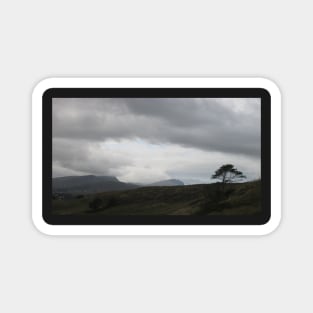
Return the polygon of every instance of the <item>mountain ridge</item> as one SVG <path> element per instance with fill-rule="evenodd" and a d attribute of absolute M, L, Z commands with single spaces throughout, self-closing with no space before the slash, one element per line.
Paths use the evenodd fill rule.
<path fill-rule="evenodd" d="M 163 180 L 149 184 L 145 185 L 146 186 L 183 186 L 184 184 L 181 180 L 175 179 L 169 179 L 167 180 Z"/>
<path fill-rule="evenodd" d="M 80 194 L 86 194 L 93 193 L 110 191 L 127 190 L 138 188 L 145 186 L 181 186 L 185 184 L 181 181 L 176 179 L 171 179 L 160 181 L 154 183 L 148 184 L 143 184 L 129 183 L 123 182 L 119 180 L 114 176 L 107 176 L 85 175 L 79 176 L 70 176 L 56 177 L 52 179 L 52 187 L 53 193 Z"/>

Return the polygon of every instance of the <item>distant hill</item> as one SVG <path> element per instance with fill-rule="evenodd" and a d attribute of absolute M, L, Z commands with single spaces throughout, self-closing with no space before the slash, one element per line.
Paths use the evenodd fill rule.
<path fill-rule="evenodd" d="M 168 180 L 164 180 L 153 183 L 146 185 L 147 186 L 182 186 L 185 184 L 181 181 L 176 179 L 170 179 Z"/>
<path fill-rule="evenodd" d="M 53 178 L 52 185 L 53 193 L 66 194 L 87 194 L 103 192 L 111 191 L 115 191 L 128 190 L 138 188 L 144 186 L 182 186 L 185 184 L 181 181 L 176 179 L 172 179 L 160 181 L 147 185 L 131 183 L 127 183 L 119 181 L 115 176 L 104 176 L 86 175 L 84 176 L 69 176 Z"/>
<path fill-rule="evenodd" d="M 107 191 L 111 191 L 126 190 L 133 189 L 138 187 L 137 185 L 128 183 L 120 182 L 116 177 L 112 176 L 103 176 L 87 175 L 85 176 L 69 176 L 63 177 L 53 178 L 52 183 L 52 187 L 53 193 L 60 193 L 83 194 L 87 194 Z"/>

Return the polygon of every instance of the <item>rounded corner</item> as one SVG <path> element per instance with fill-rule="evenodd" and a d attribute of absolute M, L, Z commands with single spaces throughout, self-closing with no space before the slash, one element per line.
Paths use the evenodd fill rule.
<path fill-rule="evenodd" d="M 38 216 L 32 215 L 32 223 L 35 229 L 39 232 L 45 235 L 53 235 L 55 234 L 51 231 L 53 226 L 53 225 L 48 222 L 45 218 L 44 216 Z"/>
<path fill-rule="evenodd" d="M 275 96 L 281 98 L 281 94 L 282 94 L 279 86 L 274 80 L 264 77 L 263 77 L 258 78 L 258 79 L 260 86 L 260 88 L 264 89 L 266 92 L 270 94 L 270 96 Z"/>
<path fill-rule="evenodd" d="M 259 226 L 262 228 L 262 233 L 261 231 L 260 235 L 266 236 L 271 234 L 277 230 L 280 227 L 281 223 L 281 215 L 276 215 L 278 216 L 270 216 L 267 221 L 267 222 Z"/>
<path fill-rule="evenodd" d="M 37 82 L 33 88 L 32 95 L 34 97 L 38 97 L 36 96 L 43 97 L 46 92 L 55 87 L 56 78 L 45 78 Z"/>

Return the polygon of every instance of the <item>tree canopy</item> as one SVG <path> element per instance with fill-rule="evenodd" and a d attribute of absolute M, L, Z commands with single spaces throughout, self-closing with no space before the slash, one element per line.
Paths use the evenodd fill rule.
<path fill-rule="evenodd" d="M 235 168 L 234 165 L 230 164 L 226 164 L 224 165 L 223 165 L 217 170 L 215 172 L 212 176 L 212 179 L 216 179 L 220 180 L 223 185 L 229 183 L 231 183 L 242 180 L 243 179 L 247 177 L 240 171 Z"/>

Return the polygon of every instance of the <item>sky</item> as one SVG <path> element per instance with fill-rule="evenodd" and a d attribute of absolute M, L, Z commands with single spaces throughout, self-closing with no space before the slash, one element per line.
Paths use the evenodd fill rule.
<path fill-rule="evenodd" d="M 121 182 L 148 183 L 169 179 L 181 179 L 185 184 L 206 183 L 212 182 L 211 177 L 215 170 L 224 164 L 232 164 L 246 175 L 248 180 L 260 178 L 261 118 L 260 98 L 120 98 L 54 98 L 52 107 L 53 121 L 53 177 L 76 175 L 105 175 L 116 176 Z"/>

